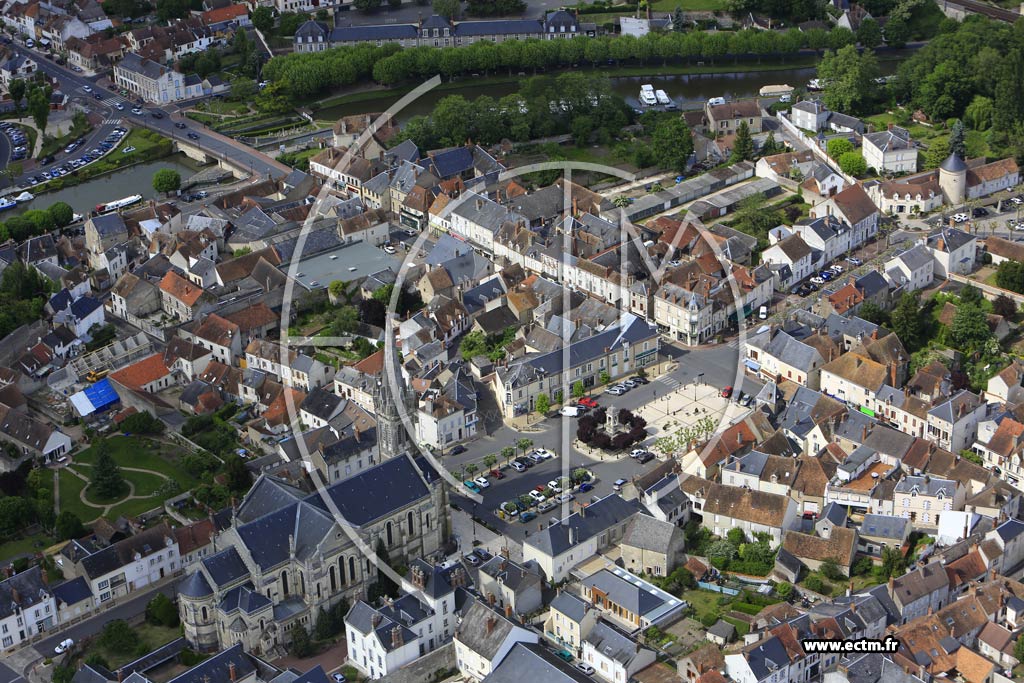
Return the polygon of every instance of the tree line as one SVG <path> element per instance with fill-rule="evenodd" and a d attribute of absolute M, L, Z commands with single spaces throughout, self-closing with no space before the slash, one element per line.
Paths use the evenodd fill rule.
<path fill-rule="evenodd" d="M 342 86 L 370 79 L 384 85 L 394 85 L 439 74 L 448 78 L 470 74 L 489 74 L 504 70 L 511 74 L 521 71 L 535 71 L 552 68 L 631 62 L 708 61 L 714 63 L 724 60 L 792 56 L 805 49 L 818 51 L 839 48 L 857 43 L 857 36 L 846 28 L 799 30 L 795 28 L 782 32 L 747 29 L 739 31 L 652 33 L 640 38 L 629 35 L 590 37 L 582 36 L 559 40 L 525 39 L 500 42 L 482 41 L 465 46 L 401 48 L 398 44 L 345 46 L 314 53 L 295 53 L 274 57 L 263 69 L 264 78 L 282 87 L 290 97 L 304 99 L 322 95 Z"/>

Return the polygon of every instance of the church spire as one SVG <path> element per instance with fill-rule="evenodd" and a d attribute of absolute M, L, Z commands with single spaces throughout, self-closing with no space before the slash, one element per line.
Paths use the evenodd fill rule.
<path fill-rule="evenodd" d="M 384 362 L 380 378 L 378 379 L 375 404 L 376 411 L 379 455 L 381 461 L 392 458 L 403 453 L 407 449 L 409 440 L 398 406 L 398 401 L 406 399 L 401 370 L 401 363 L 392 336 L 389 334 L 389 341 L 386 346 Z M 409 417 L 413 418 L 414 412 L 409 412 Z M 411 409 L 405 400 L 407 411 Z M 397 387 L 398 395 L 394 394 Z"/>

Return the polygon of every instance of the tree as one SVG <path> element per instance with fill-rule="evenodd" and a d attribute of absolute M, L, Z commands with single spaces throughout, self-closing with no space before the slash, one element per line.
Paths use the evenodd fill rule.
<path fill-rule="evenodd" d="M 153 176 L 152 184 L 155 191 L 167 194 L 178 191 L 181 185 L 181 176 L 178 171 L 170 168 L 164 168 L 156 171 Z"/>
<path fill-rule="evenodd" d="M 838 162 L 841 170 L 848 175 L 855 177 L 863 176 L 867 171 L 867 165 L 865 160 L 859 152 L 851 151 L 843 154 L 839 157 Z"/>
<path fill-rule="evenodd" d="M 609 384 L 611 380 L 611 377 L 607 370 L 602 370 L 599 377 L 599 384 L 604 385 Z"/>
<path fill-rule="evenodd" d="M 842 137 L 838 137 L 828 141 L 826 148 L 828 155 L 834 159 L 837 159 L 844 154 L 854 151 L 854 147 L 850 140 Z"/>
<path fill-rule="evenodd" d="M 776 140 L 773 129 L 768 134 L 762 147 L 761 152 L 762 156 L 770 156 L 779 153 L 782 149 Z"/>
<path fill-rule="evenodd" d="M 461 4 L 460 0 L 432 0 L 432 6 L 434 13 L 448 19 L 457 19 Z"/>
<path fill-rule="evenodd" d="M 289 653 L 294 657 L 302 659 L 311 656 L 315 650 L 313 643 L 307 630 L 303 624 L 296 622 L 291 631 L 291 641 L 289 647 Z"/>
<path fill-rule="evenodd" d="M 49 95 L 45 89 L 36 87 L 29 92 L 27 99 L 28 104 L 27 109 L 36 127 L 40 131 L 45 131 L 50 109 Z"/>
<path fill-rule="evenodd" d="M 710 544 L 707 550 L 707 556 L 711 559 L 718 559 L 728 561 L 734 559 L 737 555 L 737 549 L 735 545 L 724 539 L 719 539 Z"/>
<path fill-rule="evenodd" d="M 167 596 L 162 593 L 157 593 L 147 604 L 145 612 L 146 621 L 151 624 L 175 628 L 179 622 L 179 617 L 177 607 Z"/>
<path fill-rule="evenodd" d="M 479 471 L 479 467 L 474 463 L 466 463 L 463 468 L 467 476 L 471 478 Z"/>
<path fill-rule="evenodd" d="M 71 206 L 64 202 L 56 202 L 46 209 L 55 226 L 59 228 L 70 224 L 74 217 L 74 213 Z"/>
<path fill-rule="evenodd" d="M 1001 293 L 993 302 L 993 312 L 998 315 L 1009 318 L 1017 314 L 1017 306 L 1013 300 Z"/>
<path fill-rule="evenodd" d="M 910 36 L 910 31 L 906 21 L 899 17 L 890 17 L 887 22 L 884 31 L 884 37 L 886 42 L 889 47 L 898 48 L 904 47 Z"/>
<path fill-rule="evenodd" d="M 156 5 L 156 9 L 157 17 L 163 22 L 167 22 L 172 19 L 182 18 L 188 14 L 190 8 L 190 4 L 189 0 L 157 0 Z"/>
<path fill-rule="evenodd" d="M 882 34 L 881 29 L 877 21 L 870 17 L 864 19 L 861 24 L 856 33 L 857 40 L 863 48 L 873 49 L 879 46 L 882 41 Z"/>
<path fill-rule="evenodd" d="M 550 408 L 550 399 L 546 393 L 540 393 L 535 400 L 535 407 L 537 412 L 541 415 L 546 415 Z"/>
<path fill-rule="evenodd" d="M 873 301 L 865 301 L 861 306 L 856 316 L 877 325 L 883 325 L 887 326 L 889 323 L 889 317 L 887 313 Z"/>
<path fill-rule="evenodd" d="M 793 594 L 794 588 L 791 583 L 784 581 L 776 585 L 775 590 L 779 597 L 787 601 L 792 594 Z"/>
<path fill-rule="evenodd" d="M 55 526 L 55 533 L 59 540 L 67 540 L 79 538 L 85 535 L 87 531 L 79 518 L 72 512 L 68 510 L 62 510 L 56 519 Z"/>
<path fill-rule="evenodd" d="M 751 160 L 754 156 L 754 146 L 749 127 L 746 121 L 742 121 L 738 127 L 730 160 L 731 164 L 746 160 Z"/>
<path fill-rule="evenodd" d="M 870 111 L 877 98 L 879 90 L 876 81 L 880 72 L 874 53 L 870 50 L 860 53 L 854 45 L 848 45 L 835 51 L 827 51 L 818 67 L 818 76 L 825 85 L 823 100 L 831 110 L 857 113 Z"/>
<path fill-rule="evenodd" d="M 964 111 L 964 120 L 972 129 L 981 131 L 986 130 L 992 126 L 994 104 L 992 99 L 981 95 L 975 95 L 971 102 Z"/>
<path fill-rule="evenodd" d="M 240 76 L 232 79 L 230 82 L 231 87 L 230 94 L 231 99 L 242 102 L 247 102 L 252 100 L 258 93 L 258 88 L 254 80 L 251 78 Z"/>
<path fill-rule="evenodd" d="M 264 34 L 272 30 L 274 25 L 274 18 L 272 10 L 268 7 L 264 6 L 259 6 L 250 12 L 250 21 L 257 30 Z"/>
<path fill-rule="evenodd" d="M 16 108 L 20 109 L 22 99 L 25 97 L 26 89 L 26 84 L 24 80 L 18 79 L 13 79 L 8 86 L 8 93 L 14 103 Z"/>
<path fill-rule="evenodd" d="M 1020 293 L 1024 293 L 1024 263 L 1007 260 L 999 264 L 996 271 L 996 284 L 1001 288 Z"/>
<path fill-rule="evenodd" d="M 922 335 L 924 330 L 919 302 L 915 293 L 904 293 L 891 315 L 892 331 L 896 333 L 906 349 L 911 352 L 918 350 L 924 341 Z"/>
<path fill-rule="evenodd" d="M 682 33 L 685 29 L 685 20 L 683 11 L 681 7 L 677 5 L 672 14 L 672 28 L 674 32 Z"/>
<path fill-rule="evenodd" d="M 957 349 L 965 353 L 972 353 L 980 350 L 988 340 L 992 338 L 992 333 L 988 325 L 985 312 L 978 306 L 962 304 L 957 307 L 956 313 L 949 329 L 949 338 Z"/>
<path fill-rule="evenodd" d="M 739 547 L 746 542 L 746 537 L 745 533 L 741 528 L 733 527 L 727 532 L 726 536 L 728 541 L 738 548 Z"/>
<path fill-rule="evenodd" d="M 581 398 L 585 395 L 586 391 L 582 381 L 578 379 L 573 385 L 572 389 L 572 393 L 573 397 L 577 399 Z"/>
<path fill-rule="evenodd" d="M 98 639 L 99 644 L 108 651 L 123 652 L 132 652 L 139 643 L 139 637 L 137 631 L 130 626 L 127 622 L 121 619 L 117 619 L 106 623 Z"/>
<path fill-rule="evenodd" d="M 1024 633 L 1022 633 L 1017 639 L 1015 643 L 1014 650 L 1014 657 L 1019 661 L 1024 661 Z"/>
<path fill-rule="evenodd" d="M 98 453 L 92 469 L 92 477 L 90 485 L 99 497 L 109 500 L 120 498 L 128 487 L 120 469 L 109 452 L 109 447 L 105 440 L 100 440 L 96 445 Z"/>
<path fill-rule="evenodd" d="M 302 24 L 309 20 L 309 15 L 305 13 L 284 12 L 280 15 L 278 25 L 278 33 L 282 36 L 292 36 Z M 379 7 L 380 0 L 376 1 Z"/>
<path fill-rule="evenodd" d="M 960 303 L 980 307 L 983 300 L 983 296 L 979 288 L 969 284 L 966 284 L 960 291 L 958 295 Z"/>
<path fill-rule="evenodd" d="M 522 451 L 524 455 L 529 449 L 533 447 L 534 443 L 532 439 L 526 438 L 525 437 L 517 440 L 516 444 L 516 448 Z M 505 452 L 503 449 L 503 456 Z"/>
<path fill-rule="evenodd" d="M 154 435 L 161 434 L 165 431 L 166 425 L 147 411 L 133 413 L 121 422 L 121 428 L 124 433 L 129 434 Z"/>
<path fill-rule="evenodd" d="M 659 165 L 672 171 L 678 173 L 684 172 L 694 149 L 693 142 L 690 129 L 681 117 L 671 117 L 660 120 L 652 134 L 652 145 L 656 153 L 656 157 Z"/>
<path fill-rule="evenodd" d="M 252 484 L 252 475 L 242 459 L 243 458 L 236 456 L 226 458 L 225 469 L 225 483 L 230 490 L 239 493 L 244 493 L 248 491 Z"/>
<path fill-rule="evenodd" d="M 953 124 L 949 140 L 949 149 L 950 153 L 957 154 L 962 160 L 967 158 L 964 126 L 961 120 L 957 119 Z"/>
<path fill-rule="evenodd" d="M 375 11 L 381 7 L 381 0 L 354 0 L 353 5 L 356 9 L 365 13 L 369 13 Z"/>
<path fill-rule="evenodd" d="M 829 557 L 822 562 L 820 568 L 821 573 L 827 578 L 834 581 L 844 580 L 845 576 L 839 567 L 836 559 Z"/>
<path fill-rule="evenodd" d="M 483 463 L 485 468 L 489 470 L 494 468 L 498 460 L 498 456 L 495 454 L 487 454 L 483 459 Z"/>

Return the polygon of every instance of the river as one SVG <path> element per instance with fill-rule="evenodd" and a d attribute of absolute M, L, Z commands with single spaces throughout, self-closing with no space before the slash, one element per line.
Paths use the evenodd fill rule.
<path fill-rule="evenodd" d="M 731 100 L 757 96 L 761 88 L 766 85 L 785 84 L 800 88 L 817 75 L 815 66 L 790 69 L 720 73 L 643 76 L 618 76 L 611 79 L 613 91 L 624 98 L 631 106 L 639 107 L 638 96 L 641 84 L 651 84 L 656 89 L 664 90 L 681 110 L 698 109 L 710 98 L 721 97 Z M 429 114 L 439 99 L 451 95 L 461 95 L 470 99 L 485 95 L 497 99 L 519 91 L 515 82 L 474 84 L 468 79 L 465 86 L 432 91 L 421 96 L 404 108 L 396 117 L 399 124 L 403 124 L 411 117 Z M 379 97 L 327 107 L 316 112 L 317 119 L 328 120 L 369 112 L 382 112 L 395 103 L 403 93 L 390 92 Z M 886 76 L 894 73 L 899 63 L 896 59 L 879 61 L 881 73 Z"/>
<path fill-rule="evenodd" d="M 184 181 L 203 167 L 183 154 L 178 153 L 159 160 L 140 164 L 70 187 L 66 187 L 60 190 L 41 194 L 34 199 L 1 214 L 0 218 L 21 213 L 28 210 L 37 208 L 44 209 L 59 201 L 67 202 L 76 213 L 86 215 L 98 204 L 137 194 L 147 198 L 158 197 L 158 193 L 152 188 L 152 176 L 158 169 L 171 168 L 178 171 Z"/>

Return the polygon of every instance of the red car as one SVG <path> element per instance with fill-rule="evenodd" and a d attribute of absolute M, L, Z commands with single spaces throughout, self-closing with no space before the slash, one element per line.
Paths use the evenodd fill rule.
<path fill-rule="evenodd" d="M 534 490 L 542 493 L 546 490 L 546 486 L 542 485 L 537 485 Z"/>
<path fill-rule="evenodd" d="M 728 399 L 732 396 L 733 392 L 733 388 L 731 385 L 723 388 L 721 392 L 721 396 Z"/>
<path fill-rule="evenodd" d="M 599 405 L 596 400 L 590 397 L 582 397 L 577 401 L 579 405 L 585 406 L 589 408 L 595 408 Z"/>
<path fill-rule="evenodd" d="M 495 479 L 498 480 L 505 478 L 505 476 L 500 470 L 496 469 L 492 469 L 490 472 L 490 476 Z"/>

